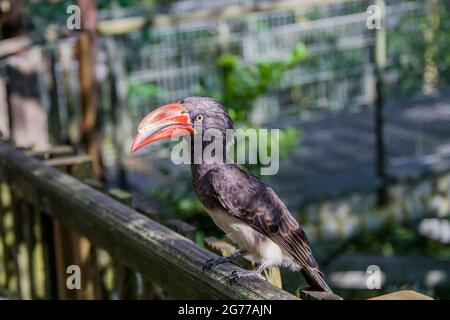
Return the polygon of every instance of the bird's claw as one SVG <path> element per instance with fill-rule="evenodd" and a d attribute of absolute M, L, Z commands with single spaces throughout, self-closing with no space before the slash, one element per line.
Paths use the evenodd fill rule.
<path fill-rule="evenodd" d="M 229 282 L 230 284 L 237 283 L 237 281 L 240 277 L 239 272 L 238 274 L 237 270 L 234 270 L 231 274 L 229 280 Z"/>
<path fill-rule="evenodd" d="M 233 261 L 233 257 L 229 256 L 227 257 L 225 257 L 211 258 L 207 260 L 202 268 L 202 271 L 205 272 L 205 270 L 211 269 L 213 267 L 227 262 L 231 262 Z"/>
<path fill-rule="evenodd" d="M 210 269 L 214 266 L 214 261 L 215 259 L 213 258 L 211 258 L 207 260 L 204 264 L 202 268 L 202 272 L 205 272 L 205 270 Z"/>
<path fill-rule="evenodd" d="M 244 277 L 252 277 L 254 276 L 259 277 L 263 278 L 262 277 L 259 271 L 255 270 L 255 271 L 234 270 L 231 274 L 229 280 L 229 282 L 230 284 L 237 283 L 237 280 Z"/>

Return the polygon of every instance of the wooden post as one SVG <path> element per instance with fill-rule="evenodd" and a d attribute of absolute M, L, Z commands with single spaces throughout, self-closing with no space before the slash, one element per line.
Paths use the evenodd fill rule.
<path fill-rule="evenodd" d="M 11 203 L 11 207 L 13 220 L 13 228 L 14 240 L 13 245 L 14 265 L 14 269 L 16 280 L 16 293 L 18 298 L 21 299 L 25 297 L 22 294 L 24 289 L 22 285 L 23 283 L 22 270 L 20 260 L 21 256 L 20 248 L 22 244 L 23 240 L 22 225 L 21 212 L 20 203 L 17 198 L 17 193 L 14 189 L 14 186 L 10 180 Z"/>
<path fill-rule="evenodd" d="M 75 232 L 72 231 L 58 221 L 54 219 L 53 226 L 55 234 L 56 256 L 58 280 L 58 290 L 60 299 L 92 299 L 101 297 L 101 286 L 97 271 L 96 250 L 91 244 L 89 240 Z M 74 176 L 81 180 L 92 176 L 92 163 L 90 157 L 86 156 L 72 156 L 68 157 L 58 158 L 46 161 L 47 164 L 55 167 Z M 81 271 L 82 283 L 81 289 L 77 290 L 68 290 L 65 279 L 67 278 L 66 267 L 73 264 L 79 266 Z"/>
<path fill-rule="evenodd" d="M 76 265 L 74 255 L 74 249 L 72 241 L 72 236 L 69 230 L 64 226 L 57 220 L 53 218 L 52 225 L 54 240 L 53 242 L 55 247 L 56 269 L 57 277 L 58 299 L 63 300 L 75 300 L 77 297 L 76 290 L 69 290 L 66 284 L 67 276 L 66 272 L 66 268 L 70 265 Z"/>
<path fill-rule="evenodd" d="M 44 274 L 45 298 L 48 299 L 54 300 L 58 298 L 58 283 L 57 268 L 56 249 L 54 243 L 54 231 L 52 218 L 47 214 L 40 211 L 38 215 L 40 219 L 39 221 L 41 234 L 41 239 L 43 254 Z"/>
<path fill-rule="evenodd" d="M 79 63 L 79 75 L 82 111 L 81 128 L 81 139 L 87 154 L 91 156 L 93 163 L 93 168 L 94 174 L 97 178 L 101 178 L 101 169 L 100 150 L 97 139 L 96 125 L 98 112 L 98 108 L 97 85 L 95 73 L 96 57 L 97 52 L 96 47 L 96 26 L 97 20 L 95 2 L 90 0 L 78 0 L 77 2 L 81 11 L 81 21 L 83 33 L 80 36 L 77 43 L 77 52 Z"/>
<path fill-rule="evenodd" d="M 1 196 L 1 205 L 2 209 L 1 216 L 2 220 L 0 224 L 4 247 L 3 257 L 4 261 L 5 279 L 5 287 L 9 292 L 16 293 L 18 278 L 16 270 L 18 269 L 16 262 L 14 245 L 14 232 L 12 202 L 12 196 L 11 189 L 6 180 L 3 174 L 2 181 L 0 198 Z"/>
<path fill-rule="evenodd" d="M 7 86 L 6 82 L 7 80 L 3 78 L 0 78 L 0 139 L 4 139 L 5 140 L 9 139 L 10 135 L 10 120 L 9 122 L 10 117 L 8 111 L 7 98 L 7 94 L 6 90 Z"/>
<path fill-rule="evenodd" d="M 37 235 L 31 230 L 28 231 L 32 245 L 33 240 L 37 241 L 41 247 L 40 258 L 44 268 L 43 273 L 43 297 L 46 299 L 58 299 L 58 290 L 63 290 L 57 286 L 62 281 L 65 285 L 65 278 L 59 277 L 58 268 L 57 263 L 61 263 L 61 255 L 59 252 L 57 258 L 57 249 L 55 243 L 55 238 L 57 241 L 57 235 L 60 231 L 58 226 L 55 232 L 53 219 L 43 212 L 41 206 L 42 198 L 39 197 L 34 203 L 29 212 L 36 221 L 37 229 Z M 37 151 L 27 151 L 27 155 L 31 156 L 38 159 L 50 161 L 54 163 L 60 158 L 66 159 L 75 153 L 73 147 L 61 145 L 62 146 L 54 146 L 48 149 Z M 38 284 L 42 279 L 36 279 Z"/>
<path fill-rule="evenodd" d="M 81 128 L 80 124 L 81 120 L 81 111 L 76 102 L 76 95 L 78 94 L 73 85 L 75 80 L 72 78 L 73 70 L 74 48 L 70 45 L 59 45 L 60 61 L 62 66 L 63 80 L 63 87 L 65 90 L 64 95 L 65 93 L 67 104 L 67 140 L 70 145 L 80 147 L 81 132 Z"/>
<path fill-rule="evenodd" d="M 36 269 L 35 259 L 36 237 L 35 232 L 36 220 L 35 211 L 33 210 L 33 206 L 26 202 L 24 205 L 24 229 L 24 233 L 27 255 L 28 253 L 28 269 L 29 291 L 29 297 L 34 300 L 38 298 L 37 291 L 37 286 L 35 274 Z"/>
<path fill-rule="evenodd" d="M 437 56 L 439 49 L 438 45 L 434 45 L 437 41 L 440 31 L 440 14 L 439 10 L 440 5 L 439 0 L 427 0 L 427 15 L 428 25 L 427 29 L 424 33 L 424 38 L 426 45 L 423 55 L 425 61 L 425 65 L 423 75 L 423 83 L 422 90 L 426 95 L 434 92 L 438 89 L 439 81 L 439 72 L 436 59 L 440 59 Z"/>
<path fill-rule="evenodd" d="M 66 283 L 67 276 L 66 272 L 66 268 L 70 265 L 76 264 L 75 257 L 75 245 L 72 233 L 56 219 L 52 219 L 50 229 L 53 230 L 53 241 L 55 256 L 56 267 L 55 269 L 57 277 L 57 285 L 58 299 L 65 300 L 74 300 L 77 298 L 77 294 L 76 290 L 69 290 Z M 70 162 L 65 158 L 54 159 L 46 161 L 47 164 L 56 167 L 60 170 L 70 174 Z M 68 157 L 71 159 L 74 157 Z"/>
<path fill-rule="evenodd" d="M 116 47 L 113 38 L 107 38 L 106 41 L 108 57 L 108 61 L 110 72 L 111 94 L 111 107 L 113 127 L 113 136 L 117 152 L 117 159 L 118 171 L 117 180 L 120 187 L 125 187 L 126 179 L 123 161 L 125 150 L 129 150 L 129 144 L 132 138 L 133 129 L 132 126 L 132 121 L 127 109 L 127 87 L 126 76 L 123 64 L 123 58 L 120 49 Z"/>
<path fill-rule="evenodd" d="M 138 293 L 137 276 L 135 272 L 126 266 L 114 260 L 115 272 L 114 271 L 115 278 L 114 283 L 115 289 L 120 299 L 132 299 L 136 300 L 138 297 Z M 132 198 L 131 194 L 123 190 L 119 189 L 112 189 L 107 193 L 113 198 L 125 205 L 131 208 L 132 204 Z"/>
<path fill-rule="evenodd" d="M 62 132 L 62 128 L 60 120 L 60 111 L 59 106 L 57 85 L 56 70 L 56 58 L 55 53 L 53 49 L 48 49 L 49 61 L 49 69 L 51 81 L 50 84 L 50 96 L 51 104 L 50 102 L 49 122 L 50 142 L 55 145 L 63 142 Z"/>
<path fill-rule="evenodd" d="M 5 236 L 5 225 L 4 227 L 5 212 L 6 212 L 4 204 L 4 191 L 3 182 L 0 175 L 0 240 L 1 256 L 1 260 L 2 265 L 0 269 L 4 272 L 0 272 L 0 285 L 4 288 L 8 288 L 7 283 L 8 285 L 8 274 L 7 259 L 8 257 Z"/>

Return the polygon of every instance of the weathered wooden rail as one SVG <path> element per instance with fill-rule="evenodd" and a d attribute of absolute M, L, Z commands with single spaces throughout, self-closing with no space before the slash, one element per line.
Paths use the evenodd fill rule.
<path fill-rule="evenodd" d="M 14 222 L 14 230 L 20 228 L 17 214 L 26 219 L 34 219 L 53 220 L 53 224 L 47 222 L 41 225 L 41 239 L 44 253 L 54 250 L 64 245 L 66 235 L 60 235 L 60 243 L 55 243 L 55 248 L 46 248 L 44 239 L 49 237 L 49 229 L 55 229 L 55 222 L 60 225 L 59 232 L 71 232 L 78 235 L 78 242 L 86 238 L 94 245 L 107 251 L 117 261 L 135 272 L 139 272 L 146 281 L 150 281 L 160 287 L 172 297 L 197 298 L 246 299 L 296 299 L 296 297 L 260 279 L 243 280 L 238 284 L 229 285 L 227 277 L 235 267 L 225 265 L 203 273 L 202 268 L 203 264 L 212 254 L 191 241 L 159 224 L 106 195 L 81 182 L 74 177 L 27 155 L 6 142 L 0 141 L 0 183 L 10 188 L 12 197 L 11 206 L 24 205 L 28 210 L 16 212 Z M 46 292 L 56 287 L 65 286 L 65 279 L 54 275 L 58 268 L 57 264 L 67 261 L 56 256 L 44 254 L 44 261 Z M 17 258 L 21 249 L 15 245 L 14 253 L 7 253 L 4 248 L 3 253 Z M 6 268 L 20 273 L 18 260 L 13 265 Z M 6 208 L 1 204 L 0 217 L 2 221 Z M 23 241 L 30 246 L 33 236 Z M 32 253 L 28 261 L 34 261 Z M 21 233 L 15 230 L 16 238 Z M 33 279 L 33 270 L 28 276 Z M 39 213 L 37 217 L 29 213 Z M 81 266 L 83 273 L 87 269 Z M 46 293 L 45 298 L 52 297 Z M 57 163 L 52 164 L 58 167 Z"/>

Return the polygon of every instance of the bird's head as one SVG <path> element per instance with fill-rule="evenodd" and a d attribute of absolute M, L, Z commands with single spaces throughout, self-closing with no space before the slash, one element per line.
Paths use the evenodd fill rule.
<path fill-rule="evenodd" d="M 138 128 L 138 132 L 133 141 L 131 152 L 135 152 L 146 145 L 159 140 L 172 137 L 199 134 L 208 129 L 215 129 L 225 133 L 226 129 L 233 129 L 233 123 L 225 109 L 221 104 L 212 98 L 202 97 L 188 97 L 176 103 L 165 105 L 154 110 L 144 117 L 139 124 Z"/>

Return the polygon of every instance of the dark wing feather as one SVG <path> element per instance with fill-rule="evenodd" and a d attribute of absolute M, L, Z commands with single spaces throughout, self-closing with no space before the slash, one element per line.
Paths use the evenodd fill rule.
<path fill-rule="evenodd" d="M 284 204 L 271 188 L 249 173 L 244 167 L 232 164 L 221 166 L 209 171 L 205 176 L 211 188 L 211 195 L 215 197 L 224 209 L 230 214 L 245 222 L 253 228 L 272 240 L 291 256 L 302 268 L 308 283 L 325 291 L 331 291 L 324 281 L 312 254 L 309 242 L 306 235 L 296 220 L 290 213 Z"/>

